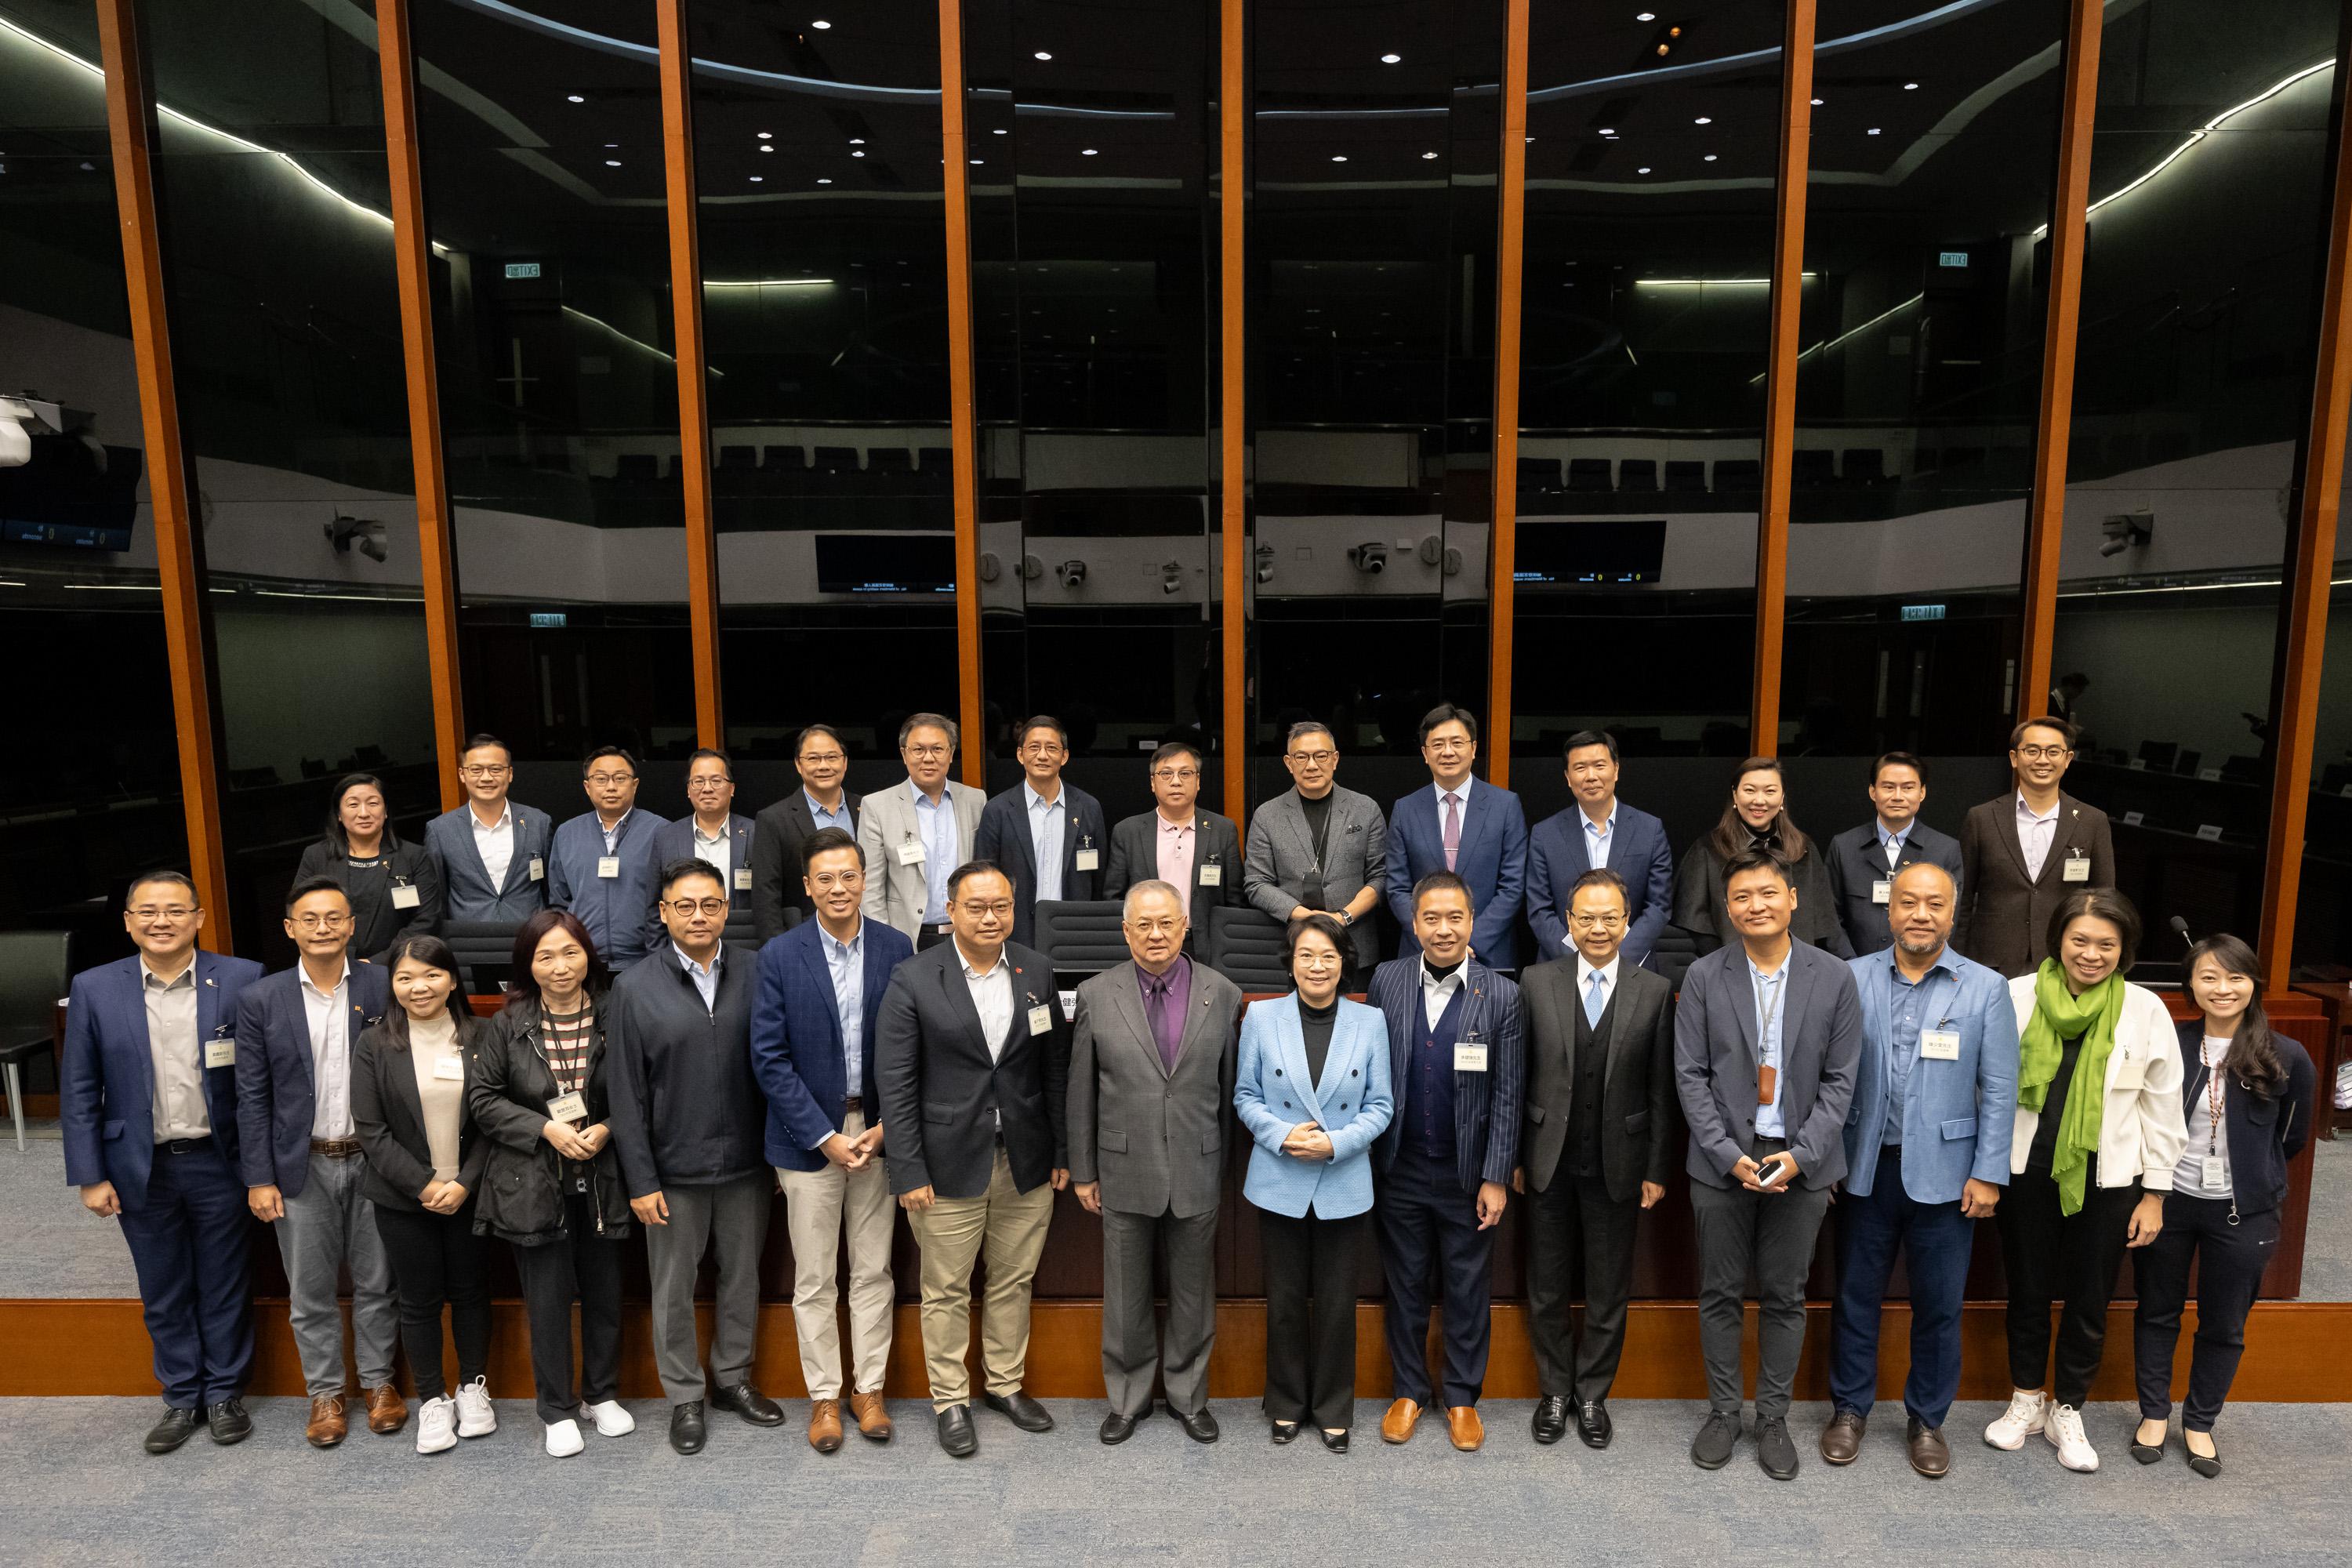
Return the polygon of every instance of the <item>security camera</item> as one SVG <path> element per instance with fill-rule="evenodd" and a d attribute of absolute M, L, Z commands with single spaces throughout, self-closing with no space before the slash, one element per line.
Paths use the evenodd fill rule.
<path fill-rule="evenodd" d="M 1388 547 L 1382 543 L 1367 542 L 1353 548 L 1348 552 L 1349 560 L 1361 574 L 1377 575 L 1384 572 L 1388 555 Z"/>
<path fill-rule="evenodd" d="M 355 544 L 362 552 L 375 562 L 383 563 L 388 559 L 385 525 L 378 521 L 360 519 L 338 514 L 323 530 L 325 537 L 337 553 L 348 553 Z"/>
<path fill-rule="evenodd" d="M 1181 563 L 1174 559 L 1161 563 L 1160 569 L 1161 575 L 1161 590 L 1163 594 L 1171 595 L 1180 592 L 1183 585 L 1183 571 Z"/>
<path fill-rule="evenodd" d="M 1255 579 L 1257 584 L 1264 584 L 1271 581 L 1275 574 L 1276 549 L 1270 544 L 1259 544 L 1255 551 Z"/>
<path fill-rule="evenodd" d="M 1087 564 L 1082 560 L 1074 558 L 1061 563 L 1055 571 L 1064 587 L 1075 590 L 1083 584 L 1087 574 Z"/>
<path fill-rule="evenodd" d="M 27 393 L 18 395 L 0 395 L 0 468 L 20 467 L 31 462 L 33 436 L 55 436 L 87 427 L 90 416 Z M 84 435 L 83 442 L 93 448 L 100 472 L 105 468 L 105 449 Z"/>
<path fill-rule="evenodd" d="M 2112 557 L 2136 547 L 2147 546 L 2152 539 L 2153 518 L 2150 512 L 2144 510 L 2134 513 L 2109 515 L 2103 522 L 2103 540 L 2098 552 L 2104 557 Z"/>

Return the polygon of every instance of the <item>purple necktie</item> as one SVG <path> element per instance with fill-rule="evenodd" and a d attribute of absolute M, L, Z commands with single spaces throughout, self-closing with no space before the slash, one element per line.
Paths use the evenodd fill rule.
<path fill-rule="evenodd" d="M 1459 796 L 1450 791 L 1444 797 L 1446 807 L 1443 838 L 1446 867 L 1449 871 L 1455 869 L 1460 840 Z"/>
<path fill-rule="evenodd" d="M 1171 1016 L 1171 1001 L 1172 974 L 1157 977 L 1145 976 L 1144 987 L 1147 1019 L 1166 1068 L 1171 1072 L 1178 1058 L 1180 1040 Z"/>

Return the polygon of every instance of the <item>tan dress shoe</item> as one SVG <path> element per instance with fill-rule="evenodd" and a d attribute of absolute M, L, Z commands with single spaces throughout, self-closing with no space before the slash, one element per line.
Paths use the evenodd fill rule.
<path fill-rule="evenodd" d="M 1415 1402 L 1405 1398 L 1398 1398 L 1391 1405 L 1382 1419 L 1381 1432 L 1383 1440 L 1391 1444 L 1406 1443 L 1413 1434 L 1423 1408 Z"/>
<path fill-rule="evenodd" d="M 388 1383 L 364 1391 L 367 1404 L 367 1424 L 371 1432 L 379 1435 L 389 1435 L 400 1431 L 408 1418 L 408 1407 L 394 1385 Z"/>
<path fill-rule="evenodd" d="M 850 1405 L 861 1435 L 871 1441 L 888 1442 L 894 1434 L 893 1425 L 887 1413 L 883 1394 L 876 1393 L 852 1393 Z"/>
<path fill-rule="evenodd" d="M 343 1396 L 338 1394 L 312 1398 L 310 1416 L 304 1434 L 312 1447 L 323 1448 L 334 1447 L 344 1439 L 348 1429 Z"/>
<path fill-rule="evenodd" d="M 1475 1406 L 1459 1406 L 1447 1409 L 1447 1421 L 1451 1442 L 1457 1450 L 1466 1452 L 1475 1451 L 1482 1447 L 1485 1435 L 1482 1421 Z"/>
<path fill-rule="evenodd" d="M 838 1401 L 835 1399 L 820 1399 L 814 1401 L 808 1426 L 808 1440 L 813 1448 L 821 1453 L 831 1453 L 838 1449 L 843 1441 L 844 1434 Z"/>

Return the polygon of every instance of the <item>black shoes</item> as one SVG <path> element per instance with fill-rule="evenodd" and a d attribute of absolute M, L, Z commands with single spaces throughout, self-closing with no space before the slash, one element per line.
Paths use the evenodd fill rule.
<path fill-rule="evenodd" d="M 1777 1480 L 1792 1480 L 1800 1469 L 1796 1447 L 1790 1435 L 1786 1417 L 1759 1417 L 1757 1428 L 1759 1465 L 1769 1476 Z"/>
<path fill-rule="evenodd" d="M 938 1436 L 941 1447 L 950 1457 L 958 1458 L 968 1458 L 977 1450 L 977 1439 L 968 1404 L 958 1404 L 939 1412 L 937 1417 Z"/>
<path fill-rule="evenodd" d="M 674 1407 L 669 1431 L 670 1447 L 680 1455 L 688 1456 L 698 1453 L 704 1447 L 707 1437 L 706 1405 L 702 1400 L 679 1404 Z"/>
<path fill-rule="evenodd" d="M 1544 1395 L 1537 1403 L 1531 1421 L 1531 1434 L 1538 1444 L 1553 1444 L 1565 1435 L 1568 1422 L 1570 1403 L 1566 1397 L 1558 1395 Z"/>
<path fill-rule="evenodd" d="M 161 1420 L 150 1430 L 144 1440 L 145 1451 L 152 1455 L 163 1455 L 174 1451 L 193 1436 L 199 1425 L 199 1413 L 194 1408 L 167 1408 Z"/>
<path fill-rule="evenodd" d="M 1579 1404 L 1576 1412 L 1576 1426 L 1580 1437 L 1590 1448 L 1603 1449 L 1610 1444 L 1613 1430 L 1612 1424 L 1603 1401 L 1583 1401 Z"/>
<path fill-rule="evenodd" d="M 1336 1454 L 1345 1454 L 1349 1451 L 1349 1433 L 1344 1429 L 1335 1432 L 1318 1428 L 1318 1434 L 1327 1449 Z"/>
<path fill-rule="evenodd" d="M 1024 1391 L 1017 1390 L 1010 1395 L 984 1394 L 984 1402 L 989 1408 L 1008 1417 L 1017 1426 L 1025 1432 L 1043 1433 L 1053 1429 L 1055 1422 L 1048 1411 Z"/>
<path fill-rule="evenodd" d="M 1732 1458 L 1741 1429 L 1741 1420 L 1738 1412 L 1711 1411 L 1694 1440 L 1690 1452 L 1693 1463 L 1703 1469 L 1713 1470 L 1722 1468 Z"/>
<path fill-rule="evenodd" d="M 2189 1468 L 2205 1479 L 2218 1479 L 2221 1472 L 2221 1462 L 2217 1451 L 2212 1457 L 2200 1456 L 2188 1447 L 2186 1440 L 2186 1429 L 2184 1426 L 2184 1457 Z"/>
<path fill-rule="evenodd" d="M 1214 1416 L 1205 1406 L 1197 1414 L 1189 1415 L 1178 1413 L 1171 1405 L 1169 1408 L 1169 1414 L 1192 1440 L 1204 1444 L 1216 1442 L 1220 1436 L 1220 1427 Z"/>
<path fill-rule="evenodd" d="M 1277 1446 L 1287 1445 L 1297 1438 L 1301 1426 L 1299 1422 L 1276 1420 L 1270 1423 L 1270 1432 L 1272 1442 Z"/>
<path fill-rule="evenodd" d="M 206 1419 L 212 1438 L 216 1444 L 226 1446 L 242 1441 L 251 1434 L 252 1423 L 242 1404 L 241 1397 L 234 1397 L 211 1405 L 206 1411 Z"/>
<path fill-rule="evenodd" d="M 709 1397 L 709 1405 L 717 1409 L 735 1412 L 749 1423 L 761 1426 L 781 1426 L 784 1419 L 784 1413 L 774 1402 L 761 1394 L 748 1380 L 729 1387 L 714 1389 Z"/>
<path fill-rule="evenodd" d="M 1099 1428 L 1099 1439 L 1105 1446 L 1112 1446 L 1124 1442 L 1133 1434 L 1140 1417 L 1112 1411 L 1106 1415 Z"/>

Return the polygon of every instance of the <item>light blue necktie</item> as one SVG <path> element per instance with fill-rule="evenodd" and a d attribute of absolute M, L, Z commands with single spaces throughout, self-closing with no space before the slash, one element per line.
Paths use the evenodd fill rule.
<path fill-rule="evenodd" d="M 1605 981 L 1603 972 L 1595 969 L 1590 975 L 1584 1006 L 1585 1013 L 1589 1026 L 1597 1029 L 1605 1006 Z"/>

